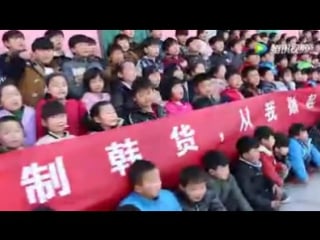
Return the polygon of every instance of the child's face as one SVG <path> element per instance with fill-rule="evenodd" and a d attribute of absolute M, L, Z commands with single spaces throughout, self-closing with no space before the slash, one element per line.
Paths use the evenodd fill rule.
<path fill-rule="evenodd" d="M 88 43 L 78 43 L 70 50 L 76 55 L 82 57 L 86 57 L 90 56 L 90 47 Z"/>
<path fill-rule="evenodd" d="M 4 42 L 4 45 L 11 51 L 21 51 L 26 49 L 25 39 L 20 37 L 18 38 L 10 38 L 8 41 Z"/>
<path fill-rule="evenodd" d="M 2 89 L 1 96 L 1 106 L 5 109 L 12 112 L 19 110 L 22 106 L 22 98 L 21 94 L 17 88 L 13 85 L 8 85 Z"/>
<path fill-rule="evenodd" d="M 214 45 L 213 46 L 213 50 L 218 52 L 222 52 L 224 49 L 224 42 L 222 41 L 216 41 Z"/>
<path fill-rule="evenodd" d="M 104 87 L 104 81 L 101 77 L 101 75 L 100 77 L 99 75 L 94 78 L 90 80 L 89 85 L 91 92 L 96 93 L 101 93 L 103 91 Z"/>
<path fill-rule="evenodd" d="M 99 110 L 100 110 L 99 116 L 94 118 L 95 122 L 99 123 L 100 124 L 104 127 L 106 127 L 108 128 L 117 126 L 119 119 L 117 114 L 112 104 L 108 104 L 108 105 L 101 106 Z"/>
<path fill-rule="evenodd" d="M 54 133 L 63 133 L 67 127 L 67 114 L 63 113 L 48 118 L 47 120 L 43 121 L 43 125 L 50 131 Z"/>
<path fill-rule="evenodd" d="M 48 93 L 54 98 L 59 99 L 57 100 L 62 100 L 66 99 L 68 92 L 68 87 L 67 82 L 65 78 L 61 76 L 57 76 L 53 78 L 52 78 L 49 83 L 48 86 Z"/>
<path fill-rule="evenodd" d="M 153 38 L 161 39 L 162 37 L 162 30 L 152 30 L 151 35 Z"/>
<path fill-rule="evenodd" d="M 130 44 L 128 40 L 126 39 L 121 39 L 123 40 L 118 40 L 117 43 L 122 49 L 125 53 L 126 52 L 130 49 Z"/>
<path fill-rule="evenodd" d="M 23 146 L 24 138 L 24 134 L 23 130 L 21 126 L 18 122 L 14 121 L 9 121 L 0 124 L 0 142 L 4 147 L 12 149 L 18 149 L 22 147 Z"/>
<path fill-rule="evenodd" d="M 252 149 L 248 152 L 243 154 L 244 159 L 250 162 L 257 162 L 260 158 L 260 153 L 258 148 L 253 148 L 255 149 Z"/>
<path fill-rule="evenodd" d="M 140 184 L 137 184 L 133 187 L 135 187 L 135 191 L 148 198 L 152 199 L 158 197 L 158 195 L 161 189 L 162 185 L 160 174 L 160 171 L 157 169 L 153 169 L 143 174 L 142 180 Z"/>
<path fill-rule="evenodd" d="M 280 62 L 279 65 L 284 68 L 287 68 L 288 66 L 288 59 L 287 58 L 283 58 Z"/>
<path fill-rule="evenodd" d="M 208 36 L 207 31 L 203 31 L 205 32 L 201 33 L 198 37 L 202 40 L 206 42 L 207 40 L 207 34 Z"/>
<path fill-rule="evenodd" d="M 316 44 L 314 48 L 314 51 L 319 53 L 320 51 L 320 44 Z"/>
<path fill-rule="evenodd" d="M 294 80 L 297 82 L 303 82 L 303 78 L 301 72 L 302 71 L 298 71 L 294 73 Z"/>
<path fill-rule="evenodd" d="M 181 80 L 185 79 L 184 78 L 184 74 L 183 71 L 179 68 L 178 69 L 174 71 L 173 76 Z"/>
<path fill-rule="evenodd" d="M 276 146 L 275 151 L 276 153 L 282 156 L 287 156 L 289 151 L 289 148 L 287 147 L 283 147 L 277 148 Z"/>
<path fill-rule="evenodd" d="M 260 61 L 260 56 L 258 55 L 250 55 L 247 60 L 247 61 L 253 65 L 254 66 L 258 66 Z"/>
<path fill-rule="evenodd" d="M 200 96 L 207 97 L 211 97 L 211 96 L 213 93 L 213 81 L 210 79 L 207 80 L 200 83 L 199 84 L 197 88 L 197 92 L 198 92 Z"/>
<path fill-rule="evenodd" d="M 146 48 L 145 49 L 146 56 L 147 54 L 149 57 L 153 57 L 154 58 L 159 56 L 160 50 L 159 45 L 158 45 L 152 44 L 154 45 L 151 45 Z"/>
<path fill-rule="evenodd" d="M 283 80 L 286 82 L 291 82 L 293 79 L 292 72 L 290 71 L 286 71 L 283 76 Z"/>
<path fill-rule="evenodd" d="M 135 66 L 134 63 L 130 62 L 125 62 L 123 66 L 123 69 L 121 74 L 120 75 L 120 76 L 124 81 L 132 83 L 136 78 L 137 76 L 137 71 Z"/>
<path fill-rule="evenodd" d="M 184 45 L 185 45 L 188 37 L 187 35 L 177 35 L 176 37 L 179 44 Z"/>
<path fill-rule="evenodd" d="M 223 32 L 223 38 L 225 41 L 228 40 L 229 36 L 229 32 L 225 32 L 227 31 Z"/>
<path fill-rule="evenodd" d="M 308 74 L 304 73 L 302 74 L 301 75 L 301 81 L 303 82 L 307 82 L 309 78 Z"/>
<path fill-rule="evenodd" d="M 234 48 L 233 46 L 233 51 L 238 54 L 241 54 L 243 49 L 243 44 L 241 42 L 237 42 L 239 43 L 235 44 Z"/>
<path fill-rule="evenodd" d="M 273 64 L 274 60 L 274 54 L 269 52 L 269 53 L 265 55 L 265 60 L 268 62 L 272 62 Z"/>
<path fill-rule="evenodd" d="M 260 78 L 259 74 L 257 70 L 253 70 L 255 71 L 250 71 L 248 74 L 247 78 L 247 82 L 256 87 L 258 86 L 260 82 Z"/>
<path fill-rule="evenodd" d="M 227 180 L 229 178 L 230 172 L 229 165 L 225 165 L 227 166 L 219 166 L 214 170 L 215 169 L 210 169 L 209 172 L 209 174 L 213 176 L 218 179 L 223 180 Z"/>
<path fill-rule="evenodd" d="M 160 72 L 155 72 L 149 75 L 149 79 L 154 86 L 157 87 L 159 86 L 161 80 L 161 76 Z"/>
<path fill-rule="evenodd" d="M 306 142 L 307 141 L 308 141 L 309 136 L 307 131 L 301 131 L 298 137 L 299 139 Z"/>
<path fill-rule="evenodd" d="M 206 183 L 204 182 L 200 183 L 192 183 L 186 184 L 188 185 L 184 187 L 180 186 L 180 187 L 185 193 L 190 201 L 195 202 L 200 202 L 203 198 L 205 195 L 207 190 Z"/>
<path fill-rule="evenodd" d="M 271 70 L 269 71 L 267 71 L 264 76 L 265 77 L 263 77 L 265 81 L 269 82 L 273 82 L 274 80 L 274 75 Z"/>
<path fill-rule="evenodd" d="M 178 101 L 182 100 L 184 96 L 184 90 L 182 84 L 178 84 L 174 85 L 171 91 L 172 95 L 172 99 Z"/>
<path fill-rule="evenodd" d="M 190 52 L 196 53 L 200 53 L 201 47 L 202 45 L 201 41 L 202 40 L 196 39 L 194 40 L 190 43 L 188 48 Z"/>
<path fill-rule="evenodd" d="M 226 71 L 227 71 L 225 66 L 223 65 L 221 65 L 218 70 L 218 71 L 215 76 L 216 78 L 221 79 L 225 79 L 225 77 Z"/>
<path fill-rule="evenodd" d="M 175 43 L 171 45 L 168 49 L 168 54 L 174 56 L 178 56 L 180 53 L 180 45 L 179 47 L 178 43 Z"/>
<path fill-rule="evenodd" d="M 275 139 L 273 135 L 272 135 L 267 139 L 263 139 L 261 140 L 261 144 L 266 147 L 266 148 L 270 150 L 273 149 L 275 143 Z"/>
<path fill-rule="evenodd" d="M 312 61 L 312 65 L 314 66 L 318 66 L 319 64 L 319 59 L 317 58 L 313 58 Z"/>
<path fill-rule="evenodd" d="M 122 51 L 120 50 L 116 50 L 112 52 L 110 56 L 110 61 L 115 64 L 119 64 L 123 62 L 124 60 L 124 55 Z"/>
<path fill-rule="evenodd" d="M 204 64 L 200 63 L 198 64 L 197 65 L 194 70 L 193 73 L 194 76 L 201 73 L 205 73 L 206 71 Z"/>
<path fill-rule="evenodd" d="M 35 59 L 41 63 L 46 64 L 50 64 L 52 61 L 54 56 L 54 52 L 53 49 L 38 49 L 33 52 L 33 54 Z"/>
<path fill-rule="evenodd" d="M 317 81 L 319 81 L 319 75 L 317 71 L 316 71 L 312 72 L 312 74 L 311 79 Z"/>
<path fill-rule="evenodd" d="M 295 64 L 297 61 L 297 55 L 293 55 L 291 59 L 290 60 L 290 64 Z"/>
<path fill-rule="evenodd" d="M 236 74 L 232 75 L 229 79 L 229 86 L 232 88 L 236 89 L 240 89 L 240 88 L 242 85 L 243 84 L 241 76 L 239 74 Z"/>
<path fill-rule="evenodd" d="M 126 35 L 130 38 L 133 38 L 135 34 L 135 30 L 122 30 L 122 33 Z"/>
<path fill-rule="evenodd" d="M 64 37 L 61 35 L 58 35 L 51 37 L 50 40 L 53 44 L 54 46 L 54 50 L 59 51 L 61 51 L 63 47 L 63 45 Z"/>
<path fill-rule="evenodd" d="M 152 88 L 147 88 L 149 89 L 142 89 L 137 92 L 134 98 L 139 107 L 144 108 L 148 108 L 152 105 L 154 98 L 154 92 Z"/>

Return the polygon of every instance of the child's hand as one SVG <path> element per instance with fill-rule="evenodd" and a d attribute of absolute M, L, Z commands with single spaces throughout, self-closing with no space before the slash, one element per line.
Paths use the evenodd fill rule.
<path fill-rule="evenodd" d="M 271 202 L 271 207 L 276 210 L 278 210 L 280 208 L 281 204 L 281 202 L 276 200 Z"/>

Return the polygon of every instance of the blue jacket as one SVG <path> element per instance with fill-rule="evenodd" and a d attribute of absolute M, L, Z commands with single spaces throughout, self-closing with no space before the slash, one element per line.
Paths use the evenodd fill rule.
<path fill-rule="evenodd" d="M 177 199 L 173 193 L 167 190 L 160 190 L 158 198 L 154 200 L 148 199 L 144 197 L 138 193 L 134 192 L 130 193 L 120 204 L 120 206 L 129 205 L 133 205 L 139 209 L 141 211 L 182 211 L 181 207 Z"/>
<path fill-rule="evenodd" d="M 288 158 L 289 156 L 289 161 L 291 164 L 291 168 L 298 179 L 302 181 L 306 181 L 308 180 L 307 165 L 311 162 L 313 162 L 316 166 L 320 166 L 320 153 L 312 143 L 310 138 L 307 143 L 304 143 L 294 138 L 291 138 L 289 142 L 289 151 Z"/>

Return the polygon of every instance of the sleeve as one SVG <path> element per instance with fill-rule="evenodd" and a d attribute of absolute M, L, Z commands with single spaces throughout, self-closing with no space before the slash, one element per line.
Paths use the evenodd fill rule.
<path fill-rule="evenodd" d="M 22 76 L 25 70 L 26 65 L 26 61 L 17 55 L 10 57 L 9 61 L 5 61 L 4 65 L 3 66 L 3 72 L 5 76 L 10 79 L 15 79 L 13 80 L 18 81 Z"/>
<path fill-rule="evenodd" d="M 290 141 L 289 146 L 289 152 L 288 157 L 291 164 L 291 168 L 297 178 L 302 181 L 305 182 L 308 180 L 308 174 L 304 163 L 303 154 L 301 150 L 301 146 L 297 142 L 293 141 Z"/>
<path fill-rule="evenodd" d="M 42 125 L 42 121 L 41 117 L 42 111 L 42 107 L 44 104 L 45 103 L 44 100 L 40 100 L 36 106 L 36 112 L 35 116 L 36 120 L 36 135 L 38 140 L 39 138 L 44 136 L 45 134 L 45 129 Z"/>
<path fill-rule="evenodd" d="M 83 102 L 79 101 L 78 100 L 79 108 L 79 114 L 80 124 L 79 135 L 82 136 L 80 135 L 84 135 L 88 132 L 87 129 L 86 124 L 88 117 L 88 113 L 85 106 Z"/>
<path fill-rule="evenodd" d="M 320 154 L 317 148 L 312 144 L 311 145 L 311 155 L 312 161 L 318 168 L 320 165 Z"/>
<path fill-rule="evenodd" d="M 269 161 L 269 159 L 263 161 L 262 170 L 264 175 L 272 181 L 279 186 L 281 186 L 283 185 L 283 181 L 279 174 L 277 172 L 275 167 L 272 162 L 273 161 Z"/>
<path fill-rule="evenodd" d="M 27 135 L 28 141 L 28 145 L 29 143 L 31 147 L 32 146 L 35 144 L 36 140 L 36 114 L 34 109 L 32 109 L 32 114 L 30 120 L 30 125 L 28 125 L 28 128 L 26 133 Z"/>
<path fill-rule="evenodd" d="M 209 192 L 210 196 L 209 211 L 227 211 L 226 209 L 216 194 L 213 190 L 210 190 Z"/>
<path fill-rule="evenodd" d="M 253 210 L 249 203 L 242 193 L 242 192 L 237 183 L 235 179 L 232 175 L 230 175 L 231 181 L 230 179 L 231 187 L 231 195 L 233 200 L 237 201 L 238 209 L 241 211 L 253 211 Z"/>

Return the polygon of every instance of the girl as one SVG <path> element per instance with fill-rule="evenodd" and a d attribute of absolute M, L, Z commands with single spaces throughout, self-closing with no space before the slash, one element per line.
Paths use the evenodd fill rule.
<path fill-rule="evenodd" d="M 161 93 L 163 97 L 167 102 L 165 106 L 166 111 L 168 115 L 174 115 L 179 113 L 192 111 L 192 106 L 187 102 L 183 102 L 184 94 L 183 81 L 177 78 L 173 78 L 171 79 L 167 79 L 162 82 L 161 83 Z"/>
<path fill-rule="evenodd" d="M 47 76 L 46 82 L 47 86 L 47 93 L 45 99 L 40 100 L 36 107 L 36 120 L 37 138 L 43 137 L 46 133 L 46 129 L 42 125 L 41 115 L 43 106 L 46 102 L 54 99 L 60 101 L 65 107 L 67 115 L 68 120 L 67 121 L 68 125 L 68 129 L 65 129 L 72 135 L 78 136 L 84 134 L 87 132 L 84 126 L 83 121 L 86 117 L 87 113 L 86 109 L 84 105 L 81 101 L 73 99 L 67 99 L 68 91 L 68 87 L 66 77 L 61 73 L 54 73 Z"/>
<path fill-rule="evenodd" d="M 144 69 L 143 70 L 143 76 L 145 79 L 149 79 L 154 87 L 154 103 L 159 105 L 164 106 L 164 103 L 161 96 L 159 91 L 159 87 L 161 80 L 161 74 L 158 68 L 154 66 L 150 66 Z"/>
<path fill-rule="evenodd" d="M 110 101 L 110 94 L 106 92 L 107 86 L 107 84 L 104 78 L 103 73 L 100 69 L 96 68 L 92 68 L 87 70 L 84 74 L 83 81 L 83 85 L 85 93 L 83 97 L 82 96 L 82 101 L 85 105 L 87 109 L 88 113 L 89 112 L 91 108 L 96 102 L 101 101 Z"/>
<path fill-rule="evenodd" d="M 122 118 L 119 118 L 113 106 L 110 102 L 106 101 L 101 101 L 94 104 L 90 111 L 90 120 L 88 124 L 88 128 L 90 132 L 99 132 L 108 130 L 119 127 L 123 125 L 124 121 Z"/>
<path fill-rule="evenodd" d="M 0 118 L 0 153 L 5 153 L 11 151 L 23 149 L 24 141 L 24 134 L 23 127 L 21 123 L 16 117 L 12 116 L 4 116 Z"/>
<path fill-rule="evenodd" d="M 16 86 L 12 83 L 9 82 L 2 85 L 0 89 L 0 105 L 1 103 L 0 112 L 0 117 L 7 116 L 14 116 L 17 120 L 21 122 L 25 130 L 24 143 L 25 146 L 31 146 L 35 144 L 36 138 L 35 114 L 34 109 L 28 106 L 22 104 L 22 96 Z"/>

